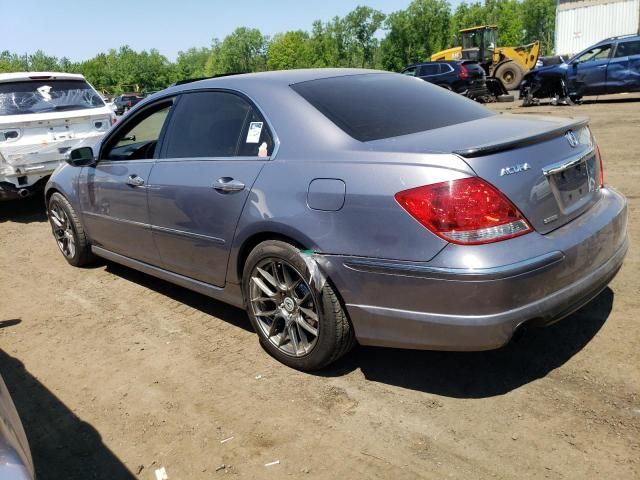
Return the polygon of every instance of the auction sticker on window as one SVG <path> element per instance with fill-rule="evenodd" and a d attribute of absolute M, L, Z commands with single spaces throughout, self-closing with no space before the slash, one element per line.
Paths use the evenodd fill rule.
<path fill-rule="evenodd" d="M 247 133 L 246 143 L 259 143 L 260 138 L 263 126 L 263 122 L 251 122 L 249 126 L 248 135 Z"/>

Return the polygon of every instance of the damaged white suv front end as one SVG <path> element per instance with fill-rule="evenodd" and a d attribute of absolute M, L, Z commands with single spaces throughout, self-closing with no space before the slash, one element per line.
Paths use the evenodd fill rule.
<path fill-rule="evenodd" d="M 66 154 L 73 148 L 95 145 L 115 121 L 115 115 L 84 77 L 78 74 L 43 72 L 16 73 L 0 74 L 0 200 L 25 197 L 43 188 L 47 179 L 64 159 Z"/>

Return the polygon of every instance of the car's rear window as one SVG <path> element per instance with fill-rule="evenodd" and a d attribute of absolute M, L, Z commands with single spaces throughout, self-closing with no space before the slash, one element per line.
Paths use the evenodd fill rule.
<path fill-rule="evenodd" d="M 344 131 L 355 139 L 363 142 L 393 137 L 430 130 L 494 115 L 491 111 L 470 100 L 428 83 L 423 80 L 402 75 L 382 73 L 372 73 L 328 78 L 303 82 L 291 85 L 293 89 Z"/>
<path fill-rule="evenodd" d="M 103 107 L 104 102 L 94 89 L 84 80 L 64 80 L 45 79 L 37 80 L 0 83 L 0 115 L 13 115 L 74 110 Z"/>

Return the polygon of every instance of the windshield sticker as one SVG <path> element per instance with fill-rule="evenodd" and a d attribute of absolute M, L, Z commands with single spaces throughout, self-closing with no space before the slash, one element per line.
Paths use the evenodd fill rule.
<path fill-rule="evenodd" d="M 246 143 L 255 144 L 259 143 L 260 138 L 263 126 L 263 122 L 251 122 L 249 128 L 246 140 Z"/>

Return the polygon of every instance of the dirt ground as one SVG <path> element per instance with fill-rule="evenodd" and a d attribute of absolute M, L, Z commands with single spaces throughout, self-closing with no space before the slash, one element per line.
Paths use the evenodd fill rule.
<path fill-rule="evenodd" d="M 623 269 L 608 289 L 584 309 L 548 329 L 532 331 L 502 350 L 480 353 L 450 353 L 358 348 L 332 368 L 317 374 L 298 373 L 276 362 L 261 349 L 244 312 L 112 263 L 84 270 L 68 267 L 52 239 L 40 199 L 0 205 L 0 369 L 22 416 L 40 479 L 153 479 L 155 469 L 165 466 L 169 480 L 228 478 L 391 478 L 395 479 L 440 478 L 640 478 L 640 245 L 640 167 L 640 95 L 626 95 L 573 107 L 544 106 L 525 109 L 511 103 L 491 107 L 514 113 L 589 117 L 604 158 L 607 182 L 622 191 L 629 199 L 632 245 Z"/>

